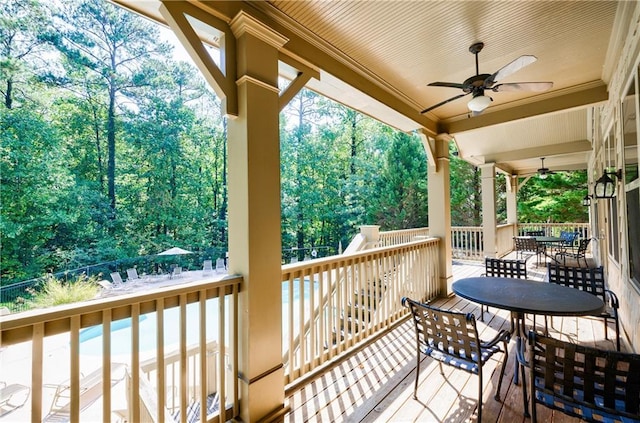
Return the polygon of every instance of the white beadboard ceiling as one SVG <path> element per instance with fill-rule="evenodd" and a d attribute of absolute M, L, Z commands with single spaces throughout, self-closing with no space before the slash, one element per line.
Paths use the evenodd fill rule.
<path fill-rule="evenodd" d="M 636 6 L 623 1 L 416 1 L 365 0 L 301 1 L 274 0 L 264 2 L 239 2 L 193 1 L 199 7 L 213 11 L 219 17 L 239 6 L 282 31 L 286 28 L 288 38 L 313 39 L 313 45 L 386 92 L 374 98 L 347 86 L 331 73 L 320 55 L 305 57 L 305 50 L 292 40 L 283 47 L 320 70 L 320 81 L 310 80 L 309 87 L 405 131 L 427 127 L 424 122 L 431 122 L 433 135 L 444 131 L 454 138 L 462 157 L 473 163 L 495 162 L 508 173 L 526 174 L 539 167 L 540 157 L 547 157 L 544 164 L 553 169 L 585 168 L 588 155 L 584 150 L 590 140 L 589 109 L 595 104 L 592 100 L 578 101 L 581 92 L 599 88 L 604 95 L 628 26 L 629 16 Z M 426 86 L 435 81 L 461 83 L 475 73 L 475 59 L 468 47 L 475 42 L 483 42 L 485 46 L 478 56 L 480 73 L 491 74 L 522 55 L 534 55 L 539 60 L 498 82 L 553 82 L 553 89 L 545 93 L 525 92 L 486 92 L 495 101 L 478 117 L 468 117 L 467 103 L 471 96 L 465 96 L 421 116 L 421 110 L 461 93 L 460 89 Z M 156 0 L 113 0 L 119 4 L 162 22 Z M 389 97 L 413 111 L 408 113 L 390 105 Z M 576 100 L 554 101 L 562 96 Z M 564 104 L 567 109 L 559 109 L 552 104 Z"/>

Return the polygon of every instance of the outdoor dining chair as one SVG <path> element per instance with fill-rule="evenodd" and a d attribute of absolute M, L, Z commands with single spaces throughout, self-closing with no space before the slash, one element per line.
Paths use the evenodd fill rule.
<path fill-rule="evenodd" d="M 573 250 L 573 248 L 565 248 L 559 251 L 555 254 L 555 258 L 556 262 L 560 262 L 559 258 L 562 258 L 563 265 L 566 265 L 566 259 L 567 257 L 575 259 L 579 267 L 580 265 L 580 258 L 585 262 L 585 267 L 589 267 L 586 258 L 586 252 L 591 239 L 587 238 L 588 239 L 580 239 L 579 244 L 577 250 Z"/>
<path fill-rule="evenodd" d="M 525 236 L 534 236 L 532 237 L 539 236 L 545 236 L 545 231 L 543 230 L 531 230 L 529 231 L 525 231 Z"/>
<path fill-rule="evenodd" d="M 486 257 L 485 260 L 485 272 L 480 276 L 495 277 L 508 277 L 522 279 L 527 279 L 526 260 L 522 260 L 502 259 Z M 480 316 L 480 320 L 484 323 L 484 312 L 489 310 L 487 306 L 481 305 Z"/>
<path fill-rule="evenodd" d="M 495 353 L 504 352 L 500 376 L 494 398 L 500 401 L 500 390 L 508 357 L 507 345 L 510 338 L 510 333 L 503 329 L 490 341 L 484 342 L 479 339 L 475 316 L 471 313 L 464 313 L 442 310 L 404 297 L 401 301 L 403 306 L 408 307 L 411 311 L 416 333 L 417 363 L 413 398 L 417 400 L 417 393 L 420 371 L 421 353 L 438 361 L 441 374 L 444 375 L 442 363 L 464 370 L 470 373 L 478 375 L 479 382 L 478 401 L 478 422 L 482 422 L 482 372 L 483 366 Z"/>
<path fill-rule="evenodd" d="M 537 419 L 536 405 L 540 404 L 554 410 L 591 422 L 621 422 L 640 423 L 640 355 L 604 350 L 559 340 L 530 331 L 528 337 L 528 357 L 525 357 L 525 344 L 518 339 L 517 359 L 524 367 L 529 369 L 529 388 L 531 392 L 531 422 L 535 423 Z M 522 384 L 525 415 L 528 415 L 527 383 L 523 380 Z"/>
<path fill-rule="evenodd" d="M 544 255 L 546 251 L 544 244 L 538 243 L 535 238 L 531 237 L 514 237 L 515 246 L 516 252 L 516 258 L 528 260 L 529 257 L 536 255 L 536 265 L 539 265 L 540 261 L 540 257 Z M 527 257 L 525 258 L 524 254 L 527 254 Z"/>
<path fill-rule="evenodd" d="M 549 282 L 585 291 L 602 299 L 605 305 L 605 309 L 595 317 L 604 318 L 605 332 L 605 339 L 608 339 L 608 323 L 609 319 L 613 320 L 615 324 L 616 338 L 616 349 L 620 351 L 619 321 L 618 316 L 619 301 L 617 295 L 612 291 L 606 288 L 603 267 L 589 268 L 562 266 L 557 264 L 547 263 L 547 278 Z"/>

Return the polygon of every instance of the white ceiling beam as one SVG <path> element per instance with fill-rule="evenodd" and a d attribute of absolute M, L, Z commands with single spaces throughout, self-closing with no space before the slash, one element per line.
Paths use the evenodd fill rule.
<path fill-rule="evenodd" d="M 585 107 L 604 102 L 608 100 L 608 95 L 607 86 L 600 82 L 596 84 L 589 84 L 583 89 L 578 91 L 574 90 L 568 93 L 552 97 L 546 97 L 542 100 L 528 103 L 483 114 L 470 118 L 465 118 L 456 120 L 439 122 L 439 132 L 446 132 L 454 135 L 458 133 L 469 131 L 480 128 L 551 113 L 565 111 L 569 109 Z"/>

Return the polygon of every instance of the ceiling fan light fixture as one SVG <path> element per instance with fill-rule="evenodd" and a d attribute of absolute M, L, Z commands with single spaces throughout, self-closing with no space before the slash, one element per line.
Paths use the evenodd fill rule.
<path fill-rule="evenodd" d="M 548 175 L 545 171 L 545 173 L 540 173 L 539 176 L 540 179 L 545 179 L 549 176 Z"/>
<path fill-rule="evenodd" d="M 477 112 L 481 112 L 485 110 L 490 104 L 493 101 L 492 98 L 484 95 L 477 95 L 471 99 L 468 103 L 468 107 L 470 111 Z"/>

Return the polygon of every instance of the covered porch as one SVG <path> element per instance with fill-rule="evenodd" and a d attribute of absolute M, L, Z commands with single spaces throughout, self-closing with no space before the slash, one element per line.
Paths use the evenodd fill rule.
<path fill-rule="evenodd" d="M 411 383 L 412 344 L 399 297 L 411 294 L 424 300 L 437 299 L 438 304 L 471 310 L 475 306 L 449 297 L 455 277 L 454 242 L 449 205 L 449 143 L 455 143 L 461 157 L 480 168 L 482 178 L 483 218 L 481 256 L 494 257 L 509 252 L 508 240 L 517 234 L 517 195 L 519 186 L 539 173 L 539 158 L 547 156 L 547 170 L 587 169 L 590 193 L 602 172 L 628 167 L 633 180 L 616 179 L 617 196 L 611 200 L 592 200 L 590 232 L 596 240 L 591 259 L 607 268 L 608 283 L 622 299 L 621 321 L 630 345 L 640 344 L 640 290 L 632 265 L 634 245 L 628 217 L 638 208 L 638 79 L 640 8 L 636 2 L 591 2 L 577 9 L 568 3 L 529 2 L 524 13 L 518 3 L 502 3 L 499 11 L 488 2 L 411 2 L 403 12 L 391 2 L 188 2 L 115 0 L 117 4 L 172 27 L 223 103 L 229 122 L 229 269 L 232 275 L 222 281 L 206 280 L 177 288 L 93 304 L 3 319 L 2 340 L 7 343 L 32 342 L 33 365 L 27 378 L 33 388 L 30 416 L 39 421 L 48 414 L 42 407 L 43 340 L 51 334 L 68 333 L 72 350 L 78 350 L 80 329 L 99 324 L 108 334 L 113 321 L 132 318 L 131 345 L 138 346 L 140 315 L 175 308 L 179 310 L 180 334 L 176 375 L 178 418 L 184 423 L 193 398 L 204 405 L 213 390 L 226 402 L 217 412 L 200 413 L 199 421 L 310 419 L 319 416 L 359 420 L 403 417 L 463 421 L 474 414 L 473 402 L 453 392 L 466 390 L 467 379 L 459 379 L 451 386 L 434 373 L 437 384 L 423 383 L 424 399 L 444 389 L 449 402 L 425 404 L 405 400 L 405 385 Z M 367 250 L 348 251 L 345 256 L 281 268 L 278 112 L 304 85 L 405 131 L 415 131 L 422 137 L 429 163 L 429 233 L 409 241 Z M 493 72 L 519 55 L 535 53 L 544 64 L 520 75 L 533 81 L 553 81 L 555 89 L 547 93 L 506 93 L 480 116 L 467 111 L 465 101 L 422 113 L 423 108 L 447 100 L 448 94 L 426 90 L 427 83 L 445 78 L 461 81 L 473 73 L 468 45 L 481 40 L 496 50 L 485 57 Z M 162 422 L 168 405 L 163 322 L 158 320 L 157 371 L 143 376 L 143 360 L 136 351 L 128 357 L 131 373 L 129 421 L 138 421 L 150 411 Z M 398 358 L 399 373 L 381 389 L 367 378 L 344 379 L 336 362 L 352 350 L 381 352 Z M 70 357 L 70 421 L 80 421 L 82 407 L 81 362 Z M 385 291 L 385 304 L 370 314 L 357 309 L 349 298 L 364 288 L 377 296 L 388 279 L 396 291 Z M 496 220 L 496 173 L 507 174 L 507 230 Z M 198 304 L 198 353 L 191 355 L 187 337 L 187 305 Z M 321 308 L 308 308 L 293 293 L 297 286 L 314 285 L 318 275 Z M 519 409 L 518 390 L 510 385 L 506 405 L 493 410 L 497 420 L 511 421 Z M 102 381 L 111 380 L 110 337 L 105 335 Z M 145 390 L 141 377 L 156 381 L 152 406 L 137 400 Z M 322 384 L 325 376 L 350 382 L 329 395 Z M 114 413 L 109 389 L 102 389 L 102 418 Z M 219 342 L 214 353 L 208 350 L 207 326 L 216 326 Z M 377 359 L 373 352 L 350 368 L 365 370 Z M 493 331 L 508 320 L 499 312 L 484 330 Z M 575 53 L 566 58 L 558 51 L 558 33 L 568 37 L 562 47 Z M 289 315 L 284 312 L 282 282 L 289 282 Z M 204 45 L 221 50 L 220 64 L 213 61 Z M 366 317 L 367 325 L 341 320 L 356 314 Z M 209 300 L 216 300 L 217 319 L 206 309 Z M 319 323 L 328 309 L 330 326 Z M 279 77 L 287 78 L 290 84 L 279 89 Z M 570 21 L 579 24 L 568 34 L 566 26 Z M 320 365 L 336 360 L 333 371 Z M 584 340 L 582 321 L 575 331 Z M 424 57 L 418 63 L 406 62 L 410 57 Z M 562 320 L 562 334 L 572 336 Z M 350 325 L 343 335 L 336 327 Z M 453 30 L 445 41 L 445 27 Z M 206 364 L 213 355 L 216 365 Z M 566 15 L 572 19 L 548 19 Z M 521 40 L 517 45 L 502 40 Z M 525 37 L 516 36 L 526 27 Z"/>
<path fill-rule="evenodd" d="M 415 331 L 411 320 L 405 320 L 396 325 L 392 330 L 338 364 L 321 376 L 291 393 L 287 403 L 291 409 L 284 419 L 289 422 L 312 421 L 384 422 L 389 421 L 417 422 L 421 421 L 460 422 L 477 421 L 477 376 L 445 366 L 445 376 L 440 375 L 436 360 L 423 357 L 418 395 L 419 401 L 413 399 L 416 360 Z M 521 386 L 513 383 L 515 343 L 512 339 L 509 351 L 509 359 L 502 385 L 500 403 L 493 398 L 499 374 L 499 361 L 495 361 L 484 371 L 483 422 L 526 422 L 531 420 L 523 416 L 522 393 Z M 549 329 L 550 335 L 568 341 L 610 350 L 615 350 L 615 343 L 610 339 L 604 339 L 603 325 L 600 319 L 569 317 L 555 317 Z M 501 329 L 509 327 L 509 313 L 503 310 L 491 309 L 479 327 L 481 339 L 488 339 Z M 479 314 L 479 306 L 454 296 L 436 299 L 429 303 L 438 307 Z M 463 277 L 478 276 L 484 272 L 484 266 L 476 262 L 455 260 L 453 266 L 454 281 Z M 581 420 L 539 407 L 538 419 L 547 422 L 577 422 Z M 528 262 L 528 277 L 542 283 L 545 275 L 544 267 L 535 267 L 535 259 Z M 629 345 L 625 345 L 623 351 L 630 351 Z M 527 326 L 534 323 L 528 318 Z M 542 324 L 539 318 L 537 324 Z"/>

